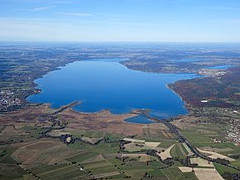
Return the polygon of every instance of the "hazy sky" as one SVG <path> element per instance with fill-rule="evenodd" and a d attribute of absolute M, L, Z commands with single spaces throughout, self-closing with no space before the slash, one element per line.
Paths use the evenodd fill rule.
<path fill-rule="evenodd" d="M 118 41 L 144 41 L 167 42 L 240 42 L 240 0 L 0 0 L 0 41 L 16 41 L 20 40 L 25 41 Z"/>

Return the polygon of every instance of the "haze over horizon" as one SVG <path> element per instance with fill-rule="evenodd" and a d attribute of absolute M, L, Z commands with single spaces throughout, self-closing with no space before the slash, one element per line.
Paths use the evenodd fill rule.
<path fill-rule="evenodd" d="M 221 42 L 240 42 L 240 4 L 239 0 L 214 0 L 210 1 L 206 0 L 197 1 L 193 0 L 103 0 L 91 0 L 87 1 L 79 0 L 51 0 L 47 1 L 43 0 L 1 0 L 0 13 L 0 41 L 47 41 L 54 42 L 58 41 L 65 42 L 126 42 Z"/>

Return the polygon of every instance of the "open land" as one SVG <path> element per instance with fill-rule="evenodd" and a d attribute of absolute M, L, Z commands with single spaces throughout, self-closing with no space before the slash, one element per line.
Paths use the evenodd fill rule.
<path fill-rule="evenodd" d="M 73 46 L 67 48 L 59 47 L 49 47 L 18 45 L 0 46 L 0 108 L 1 112 L 0 117 L 0 179 L 99 179 L 103 178 L 120 179 L 193 179 L 233 179 L 240 178 L 240 138 L 239 134 L 240 110 L 239 98 L 240 90 L 239 74 L 240 56 L 239 51 L 235 48 L 223 49 L 223 47 L 204 47 L 209 51 L 199 49 L 194 46 L 183 48 L 162 47 L 151 49 L 141 47 L 135 48 L 111 48 L 107 49 L 95 48 L 84 48 Z M 64 106 L 58 109 L 52 109 L 49 104 L 30 104 L 24 99 L 30 95 L 41 91 L 35 88 L 34 80 L 55 69 L 66 64 L 77 60 L 99 58 L 109 58 L 116 57 L 128 59 L 121 63 L 129 68 L 149 72 L 174 73 L 196 73 L 204 76 L 196 79 L 180 81 L 168 86 L 181 96 L 190 112 L 188 115 L 175 117 L 165 120 L 153 118 L 156 123 L 150 124 L 131 124 L 123 120 L 136 116 L 142 112 L 130 112 L 126 114 L 113 114 L 108 111 L 89 113 L 78 112 L 71 109 L 77 102 Z M 209 70 L 204 68 L 226 64 L 231 65 L 235 67 L 225 70 Z M 198 61 L 189 61 L 196 58 Z"/>

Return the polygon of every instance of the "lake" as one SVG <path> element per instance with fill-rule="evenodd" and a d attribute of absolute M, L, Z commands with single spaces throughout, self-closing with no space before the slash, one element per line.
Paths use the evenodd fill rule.
<path fill-rule="evenodd" d="M 187 109 L 184 107 L 184 103 L 180 97 L 167 87 L 167 84 L 184 79 L 191 79 L 198 76 L 194 74 L 162 74 L 142 72 L 129 69 L 119 63 L 120 59 L 115 58 L 111 59 L 98 59 L 74 62 L 66 65 L 59 70 L 50 72 L 42 78 L 35 80 L 42 92 L 38 94 L 28 97 L 27 100 L 33 103 L 51 103 L 52 108 L 57 108 L 75 101 L 81 101 L 82 103 L 74 107 L 75 110 L 86 112 L 95 112 L 107 109 L 114 113 L 124 113 L 129 112 L 134 109 L 150 109 L 150 115 L 151 114 L 160 118 L 167 118 L 178 115 L 188 113 Z"/>
<path fill-rule="evenodd" d="M 207 69 L 213 69 L 226 70 L 230 68 L 231 67 L 233 66 L 230 65 L 223 65 L 219 66 L 215 66 L 205 68 Z"/>
<path fill-rule="evenodd" d="M 125 120 L 125 121 L 130 123 L 145 124 L 149 124 L 154 123 L 156 122 L 145 117 L 140 115 L 140 116 L 133 117 Z"/>

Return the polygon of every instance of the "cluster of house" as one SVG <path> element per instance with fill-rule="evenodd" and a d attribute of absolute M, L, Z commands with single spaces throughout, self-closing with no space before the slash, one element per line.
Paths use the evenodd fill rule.
<path fill-rule="evenodd" d="M 22 103 L 20 99 L 15 96 L 14 92 L 13 92 L 9 90 L 1 90 L 0 93 L 0 109 L 5 109 L 11 106 L 17 105 L 21 105 Z"/>
<path fill-rule="evenodd" d="M 198 73 L 201 75 L 207 76 L 214 77 L 222 76 L 226 74 L 226 71 L 221 70 L 217 69 L 201 69 Z"/>
<path fill-rule="evenodd" d="M 235 145 L 240 145 L 240 121 L 236 120 L 231 120 L 230 123 L 230 127 L 227 132 L 228 136 L 229 137 L 237 144 Z"/>

